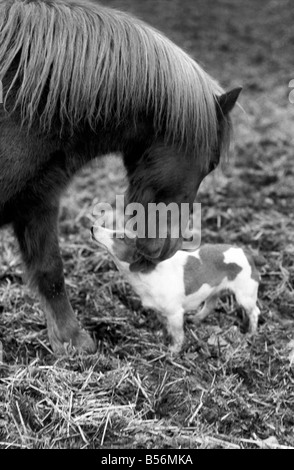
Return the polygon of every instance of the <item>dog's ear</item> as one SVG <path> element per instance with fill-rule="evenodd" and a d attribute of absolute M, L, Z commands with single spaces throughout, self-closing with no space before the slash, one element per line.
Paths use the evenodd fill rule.
<path fill-rule="evenodd" d="M 120 261 L 127 263 L 132 263 L 135 254 L 136 252 L 135 241 L 134 237 L 133 239 L 127 237 L 122 234 L 118 234 L 113 240 L 113 253 L 116 258 Z"/>
<path fill-rule="evenodd" d="M 152 262 L 154 261 L 147 260 L 144 256 L 139 254 L 139 256 L 130 264 L 130 268 L 129 268 L 131 272 L 138 272 L 146 274 L 152 272 L 156 267 L 156 263 Z"/>

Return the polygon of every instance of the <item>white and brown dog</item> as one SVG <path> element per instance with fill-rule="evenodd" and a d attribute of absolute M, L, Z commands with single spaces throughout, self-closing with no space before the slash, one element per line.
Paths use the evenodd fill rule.
<path fill-rule="evenodd" d="M 174 256 L 154 266 L 150 272 L 132 272 L 129 267 L 135 260 L 136 253 L 135 244 L 130 238 L 125 238 L 123 232 L 115 232 L 101 227 L 93 226 L 92 231 L 93 239 L 101 246 L 107 249 L 118 268 L 132 286 L 136 293 L 140 296 L 143 306 L 153 309 L 159 312 L 166 318 L 168 330 L 172 338 L 171 352 L 179 352 L 182 346 L 184 338 L 183 324 L 184 320 L 184 312 L 195 310 L 204 302 L 204 306 L 195 316 L 195 322 L 201 321 L 215 308 L 218 296 L 223 290 L 228 290 L 234 293 L 238 304 L 244 308 L 249 318 L 249 332 L 253 334 L 256 332 L 260 310 L 257 305 L 257 296 L 260 277 L 251 255 L 245 253 L 243 249 L 224 244 L 213 245 L 207 244 L 192 252 L 179 250 Z"/>

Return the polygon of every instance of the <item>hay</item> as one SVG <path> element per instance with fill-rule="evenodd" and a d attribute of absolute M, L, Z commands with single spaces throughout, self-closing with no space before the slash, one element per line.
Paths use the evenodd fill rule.
<path fill-rule="evenodd" d="M 0 231 L 0 339 L 3 344 L 4 361 L 0 368 L 0 448 L 7 448 L 250 448 L 293 448 L 294 403 L 293 392 L 293 360 L 290 349 L 293 340 L 294 282 L 293 162 L 292 123 L 294 111 L 285 105 L 285 97 L 281 89 L 282 71 L 288 70 L 287 51 L 275 55 L 277 62 L 268 75 L 262 72 L 267 60 L 254 62 L 253 53 L 259 43 L 261 57 L 269 58 L 267 44 L 276 44 L 272 36 L 279 38 L 279 24 L 292 26 L 293 20 L 288 9 L 282 24 L 274 4 L 261 12 L 253 0 L 230 11 L 230 20 L 235 28 L 234 37 L 216 27 L 218 41 L 214 40 L 211 26 L 200 23 L 190 2 L 183 0 L 180 13 L 175 14 L 176 2 L 171 2 L 171 10 L 156 9 L 172 30 L 177 17 L 187 24 L 187 36 L 197 29 L 199 53 L 214 67 L 220 66 L 221 77 L 228 82 L 237 74 L 236 64 L 240 65 L 245 88 L 243 104 L 247 114 L 235 112 L 236 136 L 235 161 L 221 175 L 209 177 L 201 189 L 199 199 L 203 204 L 203 241 L 208 242 L 231 242 L 261 253 L 268 262 L 263 268 L 260 295 L 261 316 L 257 338 L 251 339 L 244 335 L 243 315 L 230 296 L 223 297 L 214 314 L 196 329 L 187 315 L 185 326 L 186 339 L 182 353 L 174 358 L 167 354 L 167 340 L 162 325 L 154 313 L 143 309 L 137 298 L 116 270 L 109 257 L 92 244 L 90 236 L 92 206 L 99 201 L 114 202 L 116 193 L 122 194 L 125 186 L 120 159 L 102 160 L 81 174 L 67 193 L 62 207 L 60 233 L 69 295 L 82 323 L 98 340 L 98 353 L 93 356 L 80 356 L 71 351 L 68 357 L 57 359 L 51 353 L 41 308 L 21 281 L 22 269 L 11 230 Z M 248 39 L 242 32 L 244 22 L 252 27 L 252 17 L 260 26 L 255 30 L 264 35 L 267 21 L 271 24 L 271 40 L 254 43 L 248 52 Z M 218 26 L 228 13 L 221 2 L 213 2 Z M 199 1 L 199 11 L 206 12 L 207 3 Z M 234 56 L 234 71 L 228 59 L 229 53 Z M 245 52 L 236 54 L 235 44 Z M 141 2 L 132 3 L 139 9 Z"/>

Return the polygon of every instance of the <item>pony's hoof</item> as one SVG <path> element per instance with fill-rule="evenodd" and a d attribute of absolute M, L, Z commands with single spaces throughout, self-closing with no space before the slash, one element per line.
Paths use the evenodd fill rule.
<path fill-rule="evenodd" d="M 89 333 L 84 330 L 80 330 L 78 336 L 74 339 L 73 343 L 73 347 L 78 350 L 78 351 L 83 352 L 90 354 L 94 354 L 95 353 L 97 348 L 96 344 L 92 338 L 91 337 Z"/>
<path fill-rule="evenodd" d="M 94 354 L 97 348 L 95 343 L 89 334 L 84 330 L 78 330 L 71 338 L 61 341 L 57 336 L 53 334 L 49 335 L 50 342 L 53 352 L 57 355 L 66 355 L 70 353 L 70 351 L 76 351 L 82 353 L 90 354 Z"/>

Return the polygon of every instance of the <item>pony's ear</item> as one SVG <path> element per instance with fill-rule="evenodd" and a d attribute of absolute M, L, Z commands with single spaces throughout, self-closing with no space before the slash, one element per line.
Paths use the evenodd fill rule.
<path fill-rule="evenodd" d="M 235 105 L 238 98 L 241 92 L 242 88 L 241 86 L 223 94 L 217 98 L 217 101 L 223 115 L 226 115 L 230 113 Z"/>

